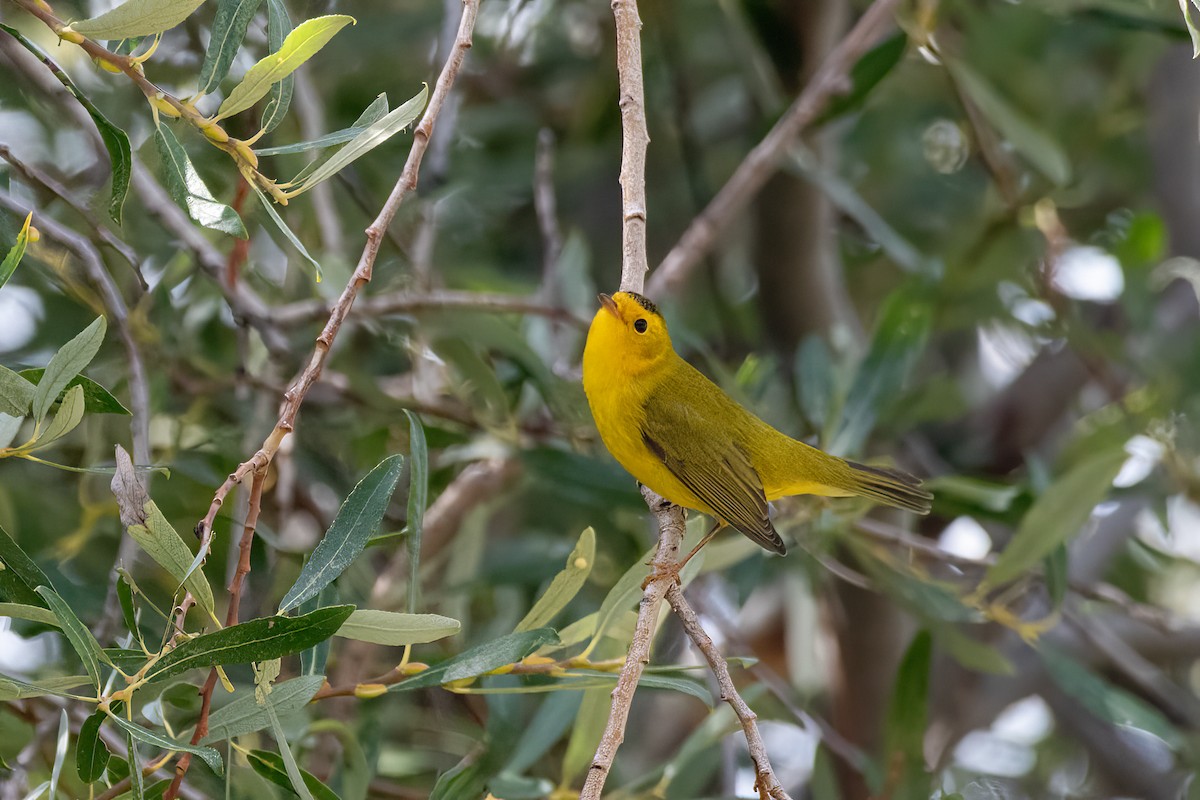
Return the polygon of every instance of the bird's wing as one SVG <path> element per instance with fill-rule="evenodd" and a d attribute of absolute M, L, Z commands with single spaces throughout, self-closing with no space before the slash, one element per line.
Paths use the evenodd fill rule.
<path fill-rule="evenodd" d="M 680 398 L 668 398 L 659 392 L 647 405 L 641 432 L 643 441 L 681 483 L 710 508 L 725 523 L 735 528 L 764 548 L 782 555 L 786 552 L 783 541 L 769 520 L 767 502 L 761 480 L 745 451 L 735 442 L 723 436 L 714 436 L 701 411 L 688 401 L 686 393 Z"/>

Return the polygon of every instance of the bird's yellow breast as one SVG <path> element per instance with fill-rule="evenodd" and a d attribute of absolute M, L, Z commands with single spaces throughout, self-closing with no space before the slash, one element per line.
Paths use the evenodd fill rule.
<path fill-rule="evenodd" d="M 657 455 L 651 451 L 642 437 L 646 403 L 661 381 L 669 379 L 669 364 L 641 365 L 643 369 L 631 370 L 629 362 L 618 349 L 604 346 L 603 337 L 589 336 L 583 358 L 583 385 L 598 431 L 605 446 L 622 467 L 640 482 L 675 504 L 712 514 L 711 510 L 678 480 Z"/>

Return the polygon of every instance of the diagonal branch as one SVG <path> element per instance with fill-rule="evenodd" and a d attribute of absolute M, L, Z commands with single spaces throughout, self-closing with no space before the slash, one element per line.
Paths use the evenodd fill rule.
<path fill-rule="evenodd" d="M 875 0 L 854 27 L 831 53 L 798 97 L 761 142 L 751 150 L 726 183 L 708 205 L 690 224 L 676 244 L 659 265 L 649 283 L 648 294 L 652 297 L 659 297 L 676 290 L 716 243 L 720 234 L 776 171 L 787 149 L 804 129 L 815 120 L 833 98 L 850 88 L 849 73 L 854 64 L 892 23 L 893 12 L 900 0 Z"/>

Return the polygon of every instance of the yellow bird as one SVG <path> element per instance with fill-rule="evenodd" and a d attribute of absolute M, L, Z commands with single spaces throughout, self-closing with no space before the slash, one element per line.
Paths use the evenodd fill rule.
<path fill-rule="evenodd" d="M 784 496 L 807 494 L 840 497 L 856 495 L 921 514 L 929 513 L 932 496 L 915 477 L 903 472 L 849 462 L 786 436 L 743 408 L 675 352 L 663 318 L 650 300 L 634 292 L 621 292 L 611 296 L 599 294 L 600 307 L 591 323 L 583 357 L 583 386 L 601 438 L 616 460 L 636 479 L 672 503 L 710 515 L 721 525 L 733 527 L 767 550 L 783 555 L 787 549 L 768 516 L 768 502 Z"/>

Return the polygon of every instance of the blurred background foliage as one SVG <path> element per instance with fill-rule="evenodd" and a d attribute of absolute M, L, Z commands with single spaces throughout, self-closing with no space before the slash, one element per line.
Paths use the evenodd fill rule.
<path fill-rule="evenodd" d="M 781 777 L 794 797 L 1175 797 L 1194 794 L 1200 640 L 1198 473 L 1200 218 L 1200 82 L 1180 8 L 1167 0 L 1059 0 L 1037 3 L 921 0 L 901 7 L 898 32 L 860 63 L 863 89 L 840 102 L 804 138 L 676 293 L 659 297 L 678 349 L 742 402 L 784 431 L 851 457 L 894 462 L 928 479 L 937 497 L 931 517 L 917 520 L 843 501 L 800 499 L 779 503 L 776 522 L 794 547 L 782 560 L 734 536 L 715 542 L 688 591 L 739 673 Z M 596 291 L 613 291 L 620 269 L 620 119 L 609 6 L 566 0 L 486 0 L 464 70 L 432 140 L 418 188 L 386 235 L 376 269 L 268 477 L 241 619 L 271 615 L 353 486 L 387 455 L 411 453 L 406 408 L 420 415 L 430 450 L 419 609 L 461 620 L 459 635 L 414 649 L 413 660 L 433 664 L 511 632 L 561 569 L 585 527 L 596 530 L 595 563 L 579 593 L 552 622 L 559 632 L 595 611 L 654 540 L 637 487 L 599 446 L 578 382 L 578 359 Z M 244 189 L 228 158 L 182 127 L 176 133 L 216 198 L 242 212 L 249 244 L 194 226 L 167 207 L 150 109 L 126 77 L 102 70 L 14 2 L 0 3 L 0 19 L 40 45 L 132 142 L 136 172 L 120 228 L 106 220 L 108 161 L 88 117 L 14 38 L 0 32 L 1 246 L 12 247 L 27 208 L 42 234 L 0 294 L 0 362 L 15 371 L 40 366 L 106 308 L 91 275 L 42 219 L 95 243 L 108 229 L 137 255 L 132 270 L 109 244 L 94 244 L 129 307 L 126 323 L 147 367 L 150 461 L 170 474 L 143 472 L 151 496 L 179 532 L 192 530 L 225 477 L 262 444 L 289 379 L 301 369 L 413 139 L 404 132 L 279 212 L 325 271 L 321 283 Z M 568 797 L 581 782 L 608 709 L 607 688 L 576 690 L 496 676 L 457 691 L 430 688 L 373 699 L 324 699 L 282 720 L 302 765 L 346 797 Z M 647 179 L 651 263 L 657 262 L 781 114 L 863 6 L 850 1 L 664 0 L 641 8 L 650 148 Z M 0 524 L 36 562 L 85 623 L 118 642 L 114 563 L 133 573 L 147 600 L 168 609 L 178 582 L 129 544 L 105 473 L 75 473 L 9 457 L 0 461 Z M 380 92 L 397 104 L 435 80 L 458 22 L 458 2 L 292 2 L 294 21 L 337 12 L 357 19 L 298 72 L 291 113 L 260 145 L 285 145 L 348 127 Z M 753 772 L 731 716 L 686 693 L 642 689 L 609 791 L 623 797 L 753 797 Z M 339 602 L 396 611 L 406 608 L 406 507 L 399 491 L 374 542 L 335 583 Z M 7 798 L 49 779 L 62 701 L 43 697 L 7 703 L 0 724 Z M 15 620 L 2 633 L 0 673 L 31 680 L 79 672 L 68 643 L 47 625 Z M 164 36 L 145 73 L 176 98 L 193 94 L 215 11 L 209 3 Z M 114 444 L 130 447 L 130 416 L 93 414 L 41 457 L 76 468 L 112 467 Z M 401 649 L 334 638 L 327 668 L 333 687 L 380 676 L 401 660 Z M 240 489 L 222 511 L 205 573 L 223 609 L 247 507 Z M 183 737 L 196 719 L 199 673 L 190 673 L 137 719 Z M 88 375 L 129 407 L 130 365 L 112 322 Z M 235 797 L 293 796 L 269 784 L 234 751 L 228 786 Z M 672 620 L 663 621 L 653 664 L 700 664 Z M 266 51 L 266 20 L 259 12 L 225 89 Z M 590 657 L 620 658 L 630 631 L 621 615 Z M 16 165 L 54 176 L 98 227 Z M 290 176 L 307 161 L 300 153 L 262 159 L 267 175 Z M 51 6 L 66 20 L 98 14 L 106 4 L 63 0 Z M 186 791 L 221 797 L 221 781 L 194 766 Z M 230 310 L 229 293 L 262 299 L 258 320 Z M 58 785 L 64 797 L 89 794 L 69 766 Z M 252 136 L 255 112 L 227 120 L 232 136 Z M 116 758 L 94 793 L 123 777 Z M 535 310 L 516 314 L 496 294 Z M 285 658 L 284 679 L 303 668 Z"/>

